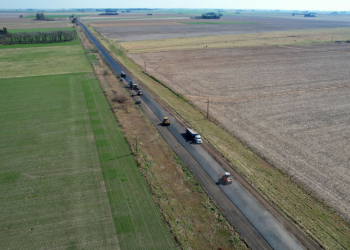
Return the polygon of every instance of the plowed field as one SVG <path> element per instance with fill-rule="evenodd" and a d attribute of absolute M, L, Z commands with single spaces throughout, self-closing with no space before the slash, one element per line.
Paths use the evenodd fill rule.
<path fill-rule="evenodd" d="M 350 89 L 349 81 L 350 77 L 350 44 L 328 44 L 324 45 L 281 46 L 166 52 L 160 52 L 130 55 L 139 65 L 144 65 L 144 59 L 147 63 L 147 71 L 190 100 L 206 112 L 206 99 L 210 98 L 210 114 L 218 120 L 230 131 L 278 168 L 288 173 L 300 183 L 320 197 L 346 217 L 350 218 L 349 204 L 350 200 L 350 179 L 348 172 L 350 165 L 350 143 L 350 105 L 349 101 Z"/>

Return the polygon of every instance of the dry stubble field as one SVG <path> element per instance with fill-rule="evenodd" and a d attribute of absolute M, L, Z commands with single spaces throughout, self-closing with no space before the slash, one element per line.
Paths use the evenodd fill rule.
<path fill-rule="evenodd" d="M 349 27 L 350 17 L 348 21 L 328 21 L 313 19 L 296 19 L 250 16 L 225 16 L 219 20 L 208 20 L 202 24 L 198 24 L 198 19 L 194 19 L 179 16 L 181 17 L 157 18 L 149 18 L 141 20 L 134 19 L 124 20 L 113 19 L 105 20 L 92 20 L 84 19 L 101 34 L 106 36 L 110 39 L 114 39 L 119 42 L 141 41 L 157 39 L 186 38 L 209 36 L 257 33 L 265 32 L 303 30 L 314 29 L 319 29 L 344 28 Z M 218 42 L 221 39 L 217 38 Z"/>
<path fill-rule="evenodd" d="M 211 98 L 210 108 L 211 114 L 230 131 L 277 167 L 291 175 L 308 189 L 312 191 L 347 218 L 350 219 L 350 180 L 348 174 L 349 168 L 350 106 L 348 99 L 350 92 L 349 86 L 350 44 L 327 44 L 325 45 L 313 45 L 261 47 L 147 53 L 128 55 L 137 63 L 141 65 L 147 60 L 147 71 L 159 78 L 179 93 L 183 95 L 204 110 L 206 109 L 206 99 Z"/>

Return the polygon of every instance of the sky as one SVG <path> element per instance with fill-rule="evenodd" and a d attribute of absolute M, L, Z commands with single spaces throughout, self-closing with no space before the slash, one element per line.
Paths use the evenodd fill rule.
<path fill-rule="evenodd" d="M 74 0 L 76 1 L 68 0 L 0 0 L 0 9 L 20 9 L 35 8 L 46 9 L 79 8 L 192 8 L 237 9 L 268 9 L 291 10 L 327 10 L 350 11 L 350 0 L 267 0 L 196 0 L 122 0 Z"/>

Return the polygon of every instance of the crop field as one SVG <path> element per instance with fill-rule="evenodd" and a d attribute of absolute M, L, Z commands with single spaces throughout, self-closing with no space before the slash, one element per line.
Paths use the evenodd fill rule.
<path fill-rule="evenodd" d="M 135 25 L 131 26 L 127 25 L 123 26 L 118 25 L 124 21 L 122 20 L 111 20 L 110 23 L 115 23 L 117 27 L 113 27 L 112 25 L 101 27 L 99 22 L 108 23 L 108 21 L 88 21 L 92 26 L 96 25 L 96 30 L 101 34 L 106 36 L 110 39 L 114 39 L 119 42 L 141 41 L 159 39 L 186 38 L 211 36 L 257 33 L 277 31 L 308 30 L 313 29 L 348 28 L 350 21 L 336 21 L 338 22 L 304 19 L 298 19 L 292 20 L 284 18 L 278 18 L 251 16 L 225 16 L 219 20 L 204 21 L 206 22 L 215 23 L 225 22 L 224 24 L 218 25 L 207 24 L 195 25 L 176 25 L 170 24 L 166 25 L 162 25 L 163 22 L 177 22 L 175 18 L 160 18 L 152 21 L 159 24 L 143 26 L 142 23 L 145 20 L 123 20 L 129 22 L 139 23 L 139 26 Z M 196 19 L 183 19 L 177 20 L 179 22 L 194 23 L 203 22 Z M 222 39 L 218 38 L 215 40 L 219 41 Z M 181 19 L 186 17 L 177 17 Z"/>
<path fill-rule="evenodd" d="M 28 29 L 12 29 L 7 31 L 10 33 L 14 33 L 31 32 L 48 32 L 58 30 L 68 30 L 73 31 L 75 30 L 74 27 L 64 27 L 60 28 L 44 28 Z"/>
<path fill-rule="evenodd" d="M 114 116 L 99 84 L 92 72 L 92 68 L 81 45 L 48 47 L 45 43 L 38 47 L 19 46 L 15 49 L 2 49 L 0 55 L 0 132 L 0 249 L 175 249 L 175 243 L 126 140 Z"/>
<path fill-rule="evenodd" d="M 20 13 L 16 13 L 15 16 L 11 15 L 10 17 L 7 15 L 2 14 L 4 13 L 0 13 L 0 27 L 5 27 L 9 29 L 9 30 L 14 29 L 27 29 L 48 28 L 59 28 L 70 27 L 74 26 L 72 24 L 68 19 L 55 21 L 40 21 L 32 19 L 24 18 L 19 18 Z"/>
<path fill-rule="evenodd" d="M 256 47 L 225 49 L 146 53 L 128 55 L 141 66 L 147 61 L 147 71 L 158 78 L 205 111 L 207 106 L 206 99 L 210 98 L 210 114 L 231 132 L 280 169 L 289 174 L 347 218 L 350 218 L 349 204 L 350 200 L 348 168 L 350 160 L 349 155 L 350 122 L 349 117 L 349 74 L 350 44 L 338 44 L 268 47 Z"/>
<path fill-rule="evenodd" d="M 107 196 L 94 140 L 93 132 L 80 86 L 86 74 L 68 74 L 64 75 L 0 79 L 1 102 L 0 123 L 1 132 L 0 137 L 0 212 L 0 228 L 1 236 L 0 249 L 47 249 L 56 247 L 94 249 L 100 248 L 113 249 L 118 248 L 118 242 Z"/>
<path fill-rule="evenodd" d="M 25 76 L 40 75 L 58 74 L 82 72 L 92 72 L 91 66 L 84 53 L 84 51 L 81 45 L 69 46 L 45 47 L 35 47 L 19 49 L 9 49 L 1 50 L 0 59 L 0 78 L 21 77 Z"/>

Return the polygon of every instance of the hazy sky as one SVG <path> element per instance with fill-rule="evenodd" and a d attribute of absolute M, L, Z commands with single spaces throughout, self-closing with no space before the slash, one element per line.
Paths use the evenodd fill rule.
<path fill-rule="evenodd" d="M 207 8 L 246 9 L 263 9 L 308 10 L 341 10 L 350 11 L 350 0 L 249 0 L 174 0 L 111 0 L 43 0 L 1 0 L 0 9 L 9 8 L 38 8 L 47 9 L 70 8 L 152 8 Z"/>

